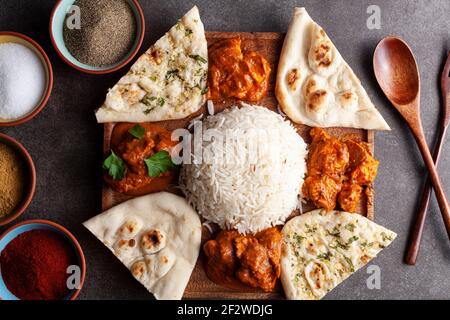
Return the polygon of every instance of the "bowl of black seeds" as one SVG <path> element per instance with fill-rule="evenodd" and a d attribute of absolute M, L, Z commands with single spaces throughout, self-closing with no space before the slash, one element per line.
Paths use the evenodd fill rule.
<path fill-rule="evenodd" d="M 139 4 L 136 0 L 58 0 L 54 8 L 50 20 L 50 34 L 51 40 L 59 56 L 70 66 L 80 71 L 92 74 L 102 74 L 114 72 L 128 64 L 135 56 L 142 45 L 145 29 L 144 15 Z"/>

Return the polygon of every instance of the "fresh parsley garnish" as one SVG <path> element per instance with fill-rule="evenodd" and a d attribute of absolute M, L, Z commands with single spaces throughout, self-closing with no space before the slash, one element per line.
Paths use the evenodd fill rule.
<path fill-rule="evenodd" d="M 188 36 L 192 34 L 194 32 L 189 28 L 188 27 L 185 31 L 185 36 Z"/>
<path fill-rule="evenodd" d="M 148 171 L 148 175 L 153 178 L 159 177 L 162 173 L 173 170 L 176 166 L 172 161 L 169 152 L 163 150 L 156 153 L 150 157 L 144 160 L 146 164 Z"/>
<path fill-rule="evenodd" d="M 361 246 L 364 248 L 368 248 L 372 247 L 375 243 L 376 242 L 370 242 L 370 243 L 365 240 L 361 242 Z"/>
<path fill-rule="evenodd" d="M 166 75 L 165 76 L 165 80 L 167 81 L 171 79 L 172 77 L 177 76 L 178 76 L 179 70 L 177 69 L 173 69 L 175 70 L 171 70 L 167 71 Z"/>
<path fill-rule="evenodd" d="M 339 240 L 336 240 L 336 245 L 330 245 L 330 248 L 335 249 L 339 248 L 344 250 L 348 250 L 349 248 L 349 246 L 348 245 L 343 243 Z"/>
<path fill-rule="evenodd" d="M 147 94 L 147 95 L 140 101 L 144 104 L 148 106 L 151 106 L 153 101 L 155 101 L 157 98 L 155 96 L 151 96 Z"/>
<path fill-rule="evenodd" d="M 384 232 L 381 232 L 381 235 L 383 242 L 390 241 L 392 241 L 393 237 L 392 239 L 392 236 L 388 235 Z"/>
<path fill-rule="evenodd" d="M 335 237 L 340 237 L 340 232 L 339 228 L 335 226 L 332 231 L 327 230 L 328 235 Z"/>
<path fill-rule="evenodd" d="M 355 269 L 352 261 L 348 256 L 347 258 L 344 254 L 344 258 L 349 266 L 350 270 L 350 272 L 355 272 Z"/>
<path fill-rule="evenodd" d="M 141 139 L 142 139 L 145 134 L 145 128 L 138 124 L 137 124 L 128 130 L 128 132 L 134 137 L 140 140 Z"/>
<path fill-rule="evenodd" d="M 202 89 L 201 94 L 206 94 L 209 90 L 209 89 L 207 85 L 206 87 Z"/>
<path fill-rule="evenodd" d="M 355 232 L 354 231 L 356 227 L 353 223 L 349 223 L 345 226 L 345 230 L 346 229 L 351 232 Z"/>
<path fill-rule="evenodd" d="M 151 111 L 157 107 L 162 107 L 165 103 L 165 99 L 161 97 L 158 98 L 154 96 L 150 96 L 146 95 L 141 101 L 141 102 L 149 107 L 149 108 L 143 111 L 146 115 L 150 113 Z"/>
<path fill-rule="evenodd" d="M 330 252 L 325 252 L 327 253 L 322 253 L 317 256 L 318 259 L 321 259 L 330 261 L 330 259 L 332 255 Z"/>
<path fill-rule="evenodd" d="M 355 241 L 359 239 L 359 237 L 357 236 L 352 236 L 352 237 L 348 239 L 347 245 L 349 245 Z"/>
<path fill-rule="evenodd" d="M 317 230 L 317 228 L 318 227 L 314 226 L 313 227 L 308 224 L 305 224 L 306 229 L 306 233 L 311 234 L 311 233 L 315 233 Z"/>
<path fill-rule="evenodd" d="M 199 62 L 203 63 L 207 63 L 207 60 L 201 56 L 199 55 L 189 55 L 189 57 Z"/>
<path fill-rule="evenodd" d="M 111 150 L 111 154 L 103 163 L 103 169 L 108 170 L 108 174 L 115 180 L 121 180 L 125 177 L 126 167 L 124 161 Z"/>
<path fill-rule="evenodd" d="M 157 99 L 157 102 L 158 106 L 162 107 L 165 103 L 165 99 L 161 97 Z"/>
<path fill-rule="evenodd" d="M 305 241 L 306 237 L 304 237 L 298 234 L 296 234 L 295 233 L 294 238 L 298 245 L 300 245 L 303 241 L 304 239 Z"/>

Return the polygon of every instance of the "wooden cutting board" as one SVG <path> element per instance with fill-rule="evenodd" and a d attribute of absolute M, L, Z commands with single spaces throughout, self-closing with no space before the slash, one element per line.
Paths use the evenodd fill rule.
<path fill-rule="evenodd" d="M 241 37 L 243 48 L 259 52 L 266 57 L 272 68 L 270 84 L 267 95 L 258 104 L 277 112 L 277 102 L 274 91 L 277 66 L 285 34 L 281 33 L 257 33 L 235 32 L 206 32 L 208 46 L 219 40 L 239 36 Z M 200 256 L 185 292 L 184 298 L 195 299 L 280 299 L 284 297 L 282 288 L 279 283 L 274 293 L 267 293 L 247 287 L 239 291 L 233 290 L 217 285 L 208 279 L 203 269 L 204 258 L 201 252 Z M 368 142 L 374 149 L 374 135 L 373 131 L 349 128 L 330 128 L 325 130 L 336 137 L 353 139 Z M 102 209 L 106 210 L 133 197 L 115 192 L 104 184 L 102 194 Z M 208 115 L 206 104 L 196 113 L 185 119 L 158 122 L 160 125 L 170 130 L 178 128 L 186 128 L 191 120 L 201 114 Z M 357 211 L 373 221 L 374 213 L 373 198 L 363 196 L 358 206 Z M 115 123 L 105 123 L 104 128 L 104 142 L 103 149 L 105 157 L 110 154 L 110 142 Z M 215 114 L 228 107 L 237 104 L 234 100 L 214 102 Z M 310 143 L 309 127 L 293 123 L 306 143 Z M 203 243 L 210 238 L 209 231 L 203 226 Z M 303 206 L 304 212 L 314 209 L 314 205 L 308 203 Z M 168 191 L 180 194 L 175 188 L 169 187 Z M 299 212 L 293 212 L 293 216 L 299 214 Z"/>

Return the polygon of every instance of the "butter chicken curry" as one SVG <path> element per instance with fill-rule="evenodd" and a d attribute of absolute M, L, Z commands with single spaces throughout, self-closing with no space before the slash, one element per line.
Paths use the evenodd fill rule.
<path fill-rule="evenodd" d="M 111 141 L 111 147 L 112 153 L 105 161 L 103 166 L 107 171 L 104 176 L 107 183 L 116 191 L 135 196 L 165 190 L 175 178 L 175 166 L 172 162 L 171 157 L 172 148 L 178 143 L 171 140 L 171 132 L 160 126 L 150 123 L 133 124 L 127 123 L 121 123 L 116 125 L 113 131 Z"/>
<path fill-rule="evenodd" d="M 253 235 L 244 235 L 235 230 L 221 231 L 214 240 L 210 240 L 204 244 L 204 252 L 206 256 L 206 263 L 205 267 L 208 277 L 213 281 L 219 284 L 232 288 L 236 288 L 244 284 L 253 287 L 262 289 L 267 292 L 273 291 L 281 273 L 280 265 L 282 237 L 280 230 L 276 227 L 271 227 Z"/>
<path fill-rule="evenodd" d="M 209 85 L 210 99 L 217 100 L 228 98 L 235 98 L 246 101 L 253 102 L 257 102 L 266 94 L 268 87 L 271 68 L 268 62 L 263 56 L 256 52 L 252 51 L 246 51 L 241 49 L 241 39 L 238 37 L 218 41 L 209 48 Z"/>
<path fill-rule="evenodd" d="M 372 192 L 371 185 L 376 178 L 379 161 L 373 158 L 368 144 L 363 142 L 354 141 L 349 139 L 342 141 L 327 134 L 326 131 L 320 128 L 313 128 L 310 133 L 312 140 L 309 151 L 307 162 L 308 173 L 303 185 L 302 191 L 305 198 L 311 201 L 318 207 L 326 209 L 328 211 L 334 209 L 338 203 L 343 210 L 350 212 L 355 212 L 363 191 L 367 193 Z"/>

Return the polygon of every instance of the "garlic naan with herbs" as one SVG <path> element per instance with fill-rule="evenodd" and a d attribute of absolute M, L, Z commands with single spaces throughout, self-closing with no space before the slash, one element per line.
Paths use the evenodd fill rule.
<path fill-rule="evenodd" d="M 320 299 L 351 275 L 370 261 L 383 249 L 389 245 L 396 237 L 395 233 L 379 225 L 360 215 L 341 211 L 327 211 L 319 209 L 298 216 L 287 222 L 282 231 L 283 242 L 281 264 L 281 279 L 287 299 L 306 300 Z"/>
<path fill-rule="evenodd" d="M 200 18 L 198 8 L 194 7 L 184 16 L 161 38 L 140 57 L 131 68 L 108 93 L 103 106 L 96 113 L 98 123 L 111 122 L 149 122 L 184 118 L 197 111 L 204 102 L 204 97 L 207 91 L 208 55 L 204 27 Z"/>

